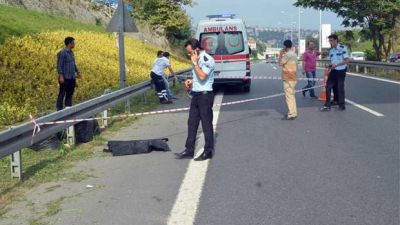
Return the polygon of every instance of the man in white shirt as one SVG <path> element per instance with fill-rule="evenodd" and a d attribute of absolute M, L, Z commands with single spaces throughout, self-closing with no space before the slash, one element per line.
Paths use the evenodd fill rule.
<path fill-rule="evenodd" d="M 157 54 L 157 58 L 153 63 L 153 67 L 150 74 L 151 78 L 155 84 L 156 92 L 161 104 L 171 104 L 172 102 L 168 97 L 163 75 L 165 68 L 169 68 L 171 72 L 173 70 L 172 69 L 167 58 L 163 57 L 163 52 L 158 50 Z"/>

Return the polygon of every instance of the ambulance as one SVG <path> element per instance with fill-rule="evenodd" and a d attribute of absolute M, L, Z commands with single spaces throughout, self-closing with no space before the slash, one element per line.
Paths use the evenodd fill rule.
<path fill-rule="evenodd" d="M 203 49 L 214 58 L 216 63 L 214 73 L 215 77 L 214 84 L 233 85 L 240 87 L 242 91 L 249 92 L 251 86 L 250 55 L 251 53 L 248 44 L 248 39 L 244 22 L 240 19 L 236 19 L 234 14 L 227 15 L 216 15 L 206 16 L 210 19 L 200 21 L 197 28 L 196 37 L 200 42 Z"/>

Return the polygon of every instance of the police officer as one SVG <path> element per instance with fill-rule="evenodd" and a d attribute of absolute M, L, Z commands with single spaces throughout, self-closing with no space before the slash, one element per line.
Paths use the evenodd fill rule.
<path fill-rule="evenodd" d="M 338 35 L 333 34 L 328 37 L 331 45 L 331 49 L 329 51 L 329 57 L 330 63 L 328 66 L 331 70 L 326 85 L 326 101 L 324 105 L 320 110 L 324 112 L 331 110 L 331 90 L 336 88 L 335 95 L 337 95 L 337 103 L 339 107 L 338 110 L 343 112 L 345 109 L 345 94 L 344 85 L 346 74 L 347 69 L 347 65 L 351 60 L 349 56 L 348 50 L 346 46 L 338 43 Z"/>
<path fill-rule="evenodd" d="M 200 43 L 197 39 L 191 39 L 186 42 L 185 47 L 192 60 L 193 66 L 193 80 L 187 80 L 185 83 L 186 88 L 191 91 L 192 95 L 188 123 L 188 134 L 185 146 L 185 150 L 183 152 L 175 154 L 177 159 L 194 158 L 195 144 L 197 132 L 200 121 L 201 121 L 205 139 L 204 151 L 200 156 L 195 159 L 195 161 L 201 161 L 212 158 L 213 155 L 214 145 L 213 114 L 213 110 L 212 109 L 214 101 L 213 85 L 214 79 L 214 67 L 215 63 L 214 59 L 201 48 Z"/>

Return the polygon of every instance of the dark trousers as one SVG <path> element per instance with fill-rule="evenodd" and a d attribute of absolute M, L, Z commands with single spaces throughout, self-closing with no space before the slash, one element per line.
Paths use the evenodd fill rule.
<path fill-rule="evenodd" d="M 150 76 L 155 86 L 156 92 L 158 97 L 161 102 L 163 101 L 167 101 L 168 100 L 166 87 L 165 84 L 163 77 L 158 75 L 153 72 L 151 72 Z"/>
<path fill-rule="evenodd" d="M 333 70 L 331 71 L 326 84 L 326 99 L 325 106 L 331 107 L 331 100 L 330 102 L 331 97 L 331 93 L 332 89 L 333 89 L 335 97 L 334 96 L 334 101 L 338 101 L 337 102 L 339 106 L 344 106 L 345 104 L 345 90 L 344 85 L 346 74 L 346 69 L 344 70 Z"/>
<path fill-rule="evenodd" d="M 201 122 L 205 140 L 204 152 L 208 153 L 213 151 L 214 147 L 214 133 L 213 126 L 212 121 L 213 123 L 213 111 L 212 109 L 214 101 L 214 93 L 210 92 L 206 94 L 202 94 L 194 93 L 191 102 L 189 114 L 188 125 L 188 135 L 185 146 L 187 151 L 191 152 L 195 150 L 195 143 L 199 124 L 201 120 Z"/>
<path fill-rule="evenodd" d="M 76 80 L 74 79 L 64 79 L 64 83 L 59 83 L 59 93 L 56 106 L 58 111 L 63 109 L 64 97 L 65 99 L 65 106 L 67 107 L 72 106 L 72 98 L 76 84 Z"/>
<path fill-rule="evenodd" d="M 310 72 L 306 72 L 306 77 L 309 79 L 307 85 L 302 89 L 306 89 L 314 87 L 316 82 L 315 80 L 316 76 L 316 72 L 314 71 Z M 315 94 L 314 89 L 310 89 L 306 91 L 309 91 L 311 97 L 315 96 Z M 312 79 L 314 80 L 309 80 Z"/>

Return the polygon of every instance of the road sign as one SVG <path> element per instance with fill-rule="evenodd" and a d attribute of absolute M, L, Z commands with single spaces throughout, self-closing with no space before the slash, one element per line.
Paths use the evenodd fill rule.
<path fill-rule="evenodd" d="M 331 24 L 322 24 L 321 30 L 322 28 L 322 35 L 321 33 L 322 37 L 321 36 L 322 43 L 322 48 L 330 48 L 331 46 L 329 42 L 328 36 L 331 35 Z"/>
<path fill-rule="evenodd" d="M 122 7 L 120 3 L 117 8 L 117 9 L 108 25 L 106 30 L 109 32 L 120 32 L 121 25 L 123 25 L 123 32 L 138 32 L 138 30 L 136 26 L 134 18 L 130 16 L 128 11 L 127 6 L 124 2 L 123 4 L 122 2 L 124 10 L 122 10 Z"/>
<path fill-rule="evenodd" d="M 124 32 L 139 32 L 134 22 L 134 18 L 130 16 L 125 3 L 121 0 L 118 0 L 118 7 L 111 20 L 107 28 L 107 31 L 112 32 L 119 32 L 119 64 L 120 72 L 120 87 L 121 89 L 126 87 L 125 53 L 124 46 Z M 125 111 L 128 112 L 130 111 L 130 102 L 128 99 L 125 105 Z"/>
<path fill-rule="evenodd" d="M 302 55 L 306 50 L 306 40 L 302 39 L 300 41 L 299 51 L 299 55 Z"/>

